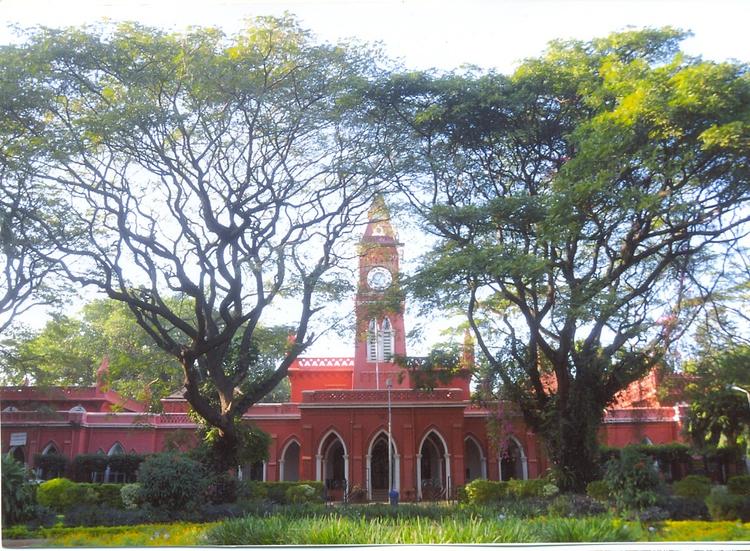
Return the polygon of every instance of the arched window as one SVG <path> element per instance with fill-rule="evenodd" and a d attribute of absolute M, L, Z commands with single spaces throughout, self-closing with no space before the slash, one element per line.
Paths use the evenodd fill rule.
<path fill-rule="evenodd" d="M 111 461 L 105 469 L 104 480 L 105 482 L 114 483 L 126 483 L 126 474 L 120 467 L 119 469 L 116 461 L 113 466 Z M 125 449 L 119 442 L 115 442 L 110 449 L 107 456 L 125 455 Z"/>
<path fill-rule="evenodd" d="M 385 318 L 382 325 L 382 356 L 383 360 L 388 362 L 392 360 L 394 353 L 394 332 L 390 320 Z"/>
<path fill-rule="evenodd" d="M 82 405 L 78 404 L 69 410 L 69 412 L 74 413 L 84 413 L 87 411 L 86 410 Z"/>
<path fill-rule="evenodd" d="M 371 319 L 368 326 L 367 341 L 367 359 L 371 362 L 375 362 L 379 360 L 378 353 L 378 338 L 377 323 L 375 319 Z"/>

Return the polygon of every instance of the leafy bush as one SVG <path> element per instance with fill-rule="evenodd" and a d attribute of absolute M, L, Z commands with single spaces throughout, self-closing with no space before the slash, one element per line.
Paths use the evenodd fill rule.
<path fill-rule="evenodd" d="M 137 471 L 141 463 L 145 460 L 145 456 L 134 454 L 118 454 L 107 457 L 107 467 L 113 472 L 118 472 L 124 474 L 125 480 L 131 482 L 135 480 Z"/>
<path fill-rule="evenodd" d="M 534 479 L 524 480 L 512 479 L 507 482 L 509 497 L 525 498 L 534 497 L 540 497 L 545 496 L 545 488 L 550 485 L 550 482 L 542 478 L 540 479 Z"/>
<path fill-rule="evenodd" d="M 287 503 L 294 504 L 317 502 L 322 502 L 322 498 L 320 496 L 312 486 L 305 484 L 302 484 L 294 486 L 287 489 L 285 498 Z"/>
<path fill-rule="evenodd" d="M 232 503 L 236 501 L 238 497 L 238 480 L 227 473 L 214 474 L 210 479 L 206 493 L 206 496 L 210 502 L 214 504 L 227 503 Z"/>
<path fill-rule="evenodd" d="M 608 501 L 610 497 L 611 492 L 607 483 L 603 480 L 596 480 L 589 483 L 586 487 L 586 494 L 593 499 L 601 501 Z"/>
<path fill-rule="evenodd" d="M 750 497 L 728 493 L 724 487 L 714 487 L 705 502 L 712 520 L 716 521 L 725 520 L 735 520 L 739 519 L 745 522 L 750 521 Z"/>
<path fill-rule="evenodd" d="M 549 505 L 547 510 L 550 515 L 562 517 L 573 517 L 578 518 L 599 515 L 605 513 L 606 509 L 599 501 L 587 496 L 571 494 L 563 494 L 557 496 Z"/>
<path fill-rule="evenodd" d="M 128 510 L 135 510 L 142 504 L 141 484 L 137 483 L 123 485 L 120 489 L 120 496 L 124 508 Z"/>
<path fill-rule="evenodd" d="M 667 518 L 673 520 L 707 520 L 709 517 L 707 508 L 704 499 L 700 499 L 692 497 L 668 496 L 661 496 L 657 503 L 658 507 L 665 511 Z"/>
<path fill-rule="evenodd" d="M 35 486 L 29 482 L 30 475 L 24 465 L 18 462 L 11 456 L 7 454 L 2 454 L 2 473 L 2 523 L 6 526 L 29 520 L 35 516 L 35 507 L 36 503 Z"/>
<path fill-rule="evenodd" d="M 66 478 L 58 478 L 46 481 L 39 485 L 37 492 L 37 499 L 40 504 L 60 513 L 65 511 L 76 505 L 87 504 L 94 504 L 96 501 L 96 494 L 90 485 L 78 484 Z"/>
<path fill-rule="evenodd" d="M 266 500 L 279 504 L 287 504 L 287 493 L 290 488 L 301 485 L 306 485 L 314 488 L 316 494 L 322 500 L 324 489 L 323 483 L 319 481 L 305 481 L 293 482 L 287 481 L 273 482 L 243 481 L 238 490 L 238 499 L 245 500 Z"/>
<path fill-rule="evenodd" d="M 160 512 L 147 508 L 136 510 L 126 510 L 108 507 L 89 505 L 80 505 L 69 509 L 65 513 L 63 522 L 65 526 L 119 526 L 139 524 L 150 522 L 173 520 L 169 517 L 169 512 Z"/>
<path fill-rule="evenodd" d="M 98 454 L 82 454 L 75 457 L 72 463 L 72 469 L 75 480 L 81 482 L 92 482 L 96 479 L 102 481 L 108 464 L 109 456 L 100 453 Z"/>
<path fill-rule="evenodd" d="M 701 475 L 690 475 L 673 484 L 672 489 L 675 495 L 684 498 L 696 498 L 702 500 L 708 496 L 711 490 L 711 481 L 708 477 Z"/>
<path fill-rule="evenodd" d="M 171 453 L 150 455 L 140 466 L 138 470 L 138 481 L 142 487 L 142 495 L 144 502 L 148 503 L 155 507 L 164 507 L 170 509 L 178 509 L 195 507 L 203 501 L 208 484 L 205 471 L 201 464 L 181 454 Z"/>
<path fill-rule="evenodd" d="M 491 481 L 482 479 L 475 479 L 465 486 L 465 494 L 468 503 L 476 505 L 483 505 L 498 501 L 509 494 L 508 482 Z"/>
<path fill-rule="evenodd" d="M 652 467 L 652 459 L 631 446 L 622 450 L 619 459 L 613 459 L 608 462 L 604 481 L 613 493 L 617 507 L 621 510 L 642 509 L 654 505 L 657 500 L 657 491 L 660 487 L 660 481 L 657 471 Z"/>
<path fill-rule="evenodd" d="M 91 488 L 94 493 L 95 504 L 107 507 L 118 508 L 123 508 L 124 506 L 121 496 L 121 491 L 122 485 L 118 484 L 82 484 L 81 485 Z"/>
<path fill-rule="evenodd" d="M 727 482 L 727 488 L 730 494 L 745 496 L 750 496 L 750 475 L 737 475 L 729 478 Z"/>
<path fill-rule="evenodd" d="M 69 461 L 67 457 L 60 454 L 34 454 L 34 466 L 42 471 L 42 476 L 46 479 L 62 477 L 65 475 Z"/>

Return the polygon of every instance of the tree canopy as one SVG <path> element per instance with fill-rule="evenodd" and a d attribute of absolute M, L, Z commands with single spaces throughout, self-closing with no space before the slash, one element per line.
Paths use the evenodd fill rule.
<path fill-rule="evenodd" d="M 542 437 L 563 487 L 581 489 L 596 473 L 596 432 L 604 410 L 617 392 L 658 364 L 671 341 L 679 335 L 681 306 L 710 274 L 704 268 L 726 253 L 747 230 L 750 171 L 750 80 L 746 66 L 730 63 L 714 63 L 684 56 L 677 47 L 686 34 L 670 29 L 622 32 L 589 42 L 553 42 L 541 58 L 527 60 L 509 77 L 493 74 L 397 75 L 373 94 L 381 106 L 380 115 L 403 143 L 401 188 L 413 209 L 423 217 L 425 229 L 440 238 L 412 282 L 412 290 L 429 304 L 463 309 L 504 395 L 518 403 L 528 425 Z"/>
<path fill-rule="evenodd" d="M 341 243 L 355 231 L 386 173 L 382 154 L 371 139 L 378 129 L 366 121 L 359 91 L 377 72 L 368 52 L 317 43 L 291 19 L 262 18 L 231 38 L 212 28 L 172 34 L 131 24 L 114 27 L 31 31 L 23 44 L 0 48 L 1 64 L 13 66 L 18 87 L 35 98 L 33 111 L 10 112 L 13 122 L 26 131 L 44 152 L 35 174 L 52 190 L 59 191 L 77 226 L 85 229 L 85 241 L 74 243 L 48 226 L 47 242 L 67 258 L 58 264 L 72 282 L 99 288 L 110 298 L 125 303 L 142 329 L 182 366 L 185 396 L 196 412 L 219 431 L 229 453 L 237 440 L 236 420 L 283 379 L 290 364 L 314 339 L 309 322 L 341 288 Z M 273 371 L 254 369 L 253 339 L 275 303 L 287 299 L 287 319 L 297 318 L 283 357 Z M 192 304 L 188 315 L 174 308 L 168 297 L 179 295 Z"/>

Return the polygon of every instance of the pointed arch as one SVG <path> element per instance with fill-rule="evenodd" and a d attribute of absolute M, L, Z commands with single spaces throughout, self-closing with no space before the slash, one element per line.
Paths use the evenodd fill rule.
<path fill-rule="evenodd" d="M 420 441 L 417 457 L 417 489 L 418 499 L 436 499 L 443 496 L 450 497 L 452 484 L 449 449 L 446 440 L 436 427 L 431 427 L 425 433 Z"/>
<path fill-rule="evenodd" d="M 348 449 L 344 440 L 338 431 L 332 428 L 325 432 L 319 442 L 316 460 L 316 479 L 324 482 L 328 497 L 334 501 L 344 497 L 348 485 L 349 475 L 349 460 Z"/>
<path fill-rule="evenodd" d="M 292 436 L 287 440 L 282 449 L 279 462 L 279 481 L 299 481 L 300 466 L 301 448 L 299 440 L 296 436 Z"/>
<path fill-rule="evenodd" d="M 465 473 L 464 482 L 467 483 L 475 479 L 487 479 L 487 468 L 486 457 L 483 449 L 478 439 L 469 433 L 464 439 L 464 461 Z"/>
<path fill-rule="evenodd" d="M 515 436 L 509 435 L 507 439 L 508 446 L 504 452 L 500 454 L 498 458 L 499 478 L 501 480 L 519 479 L 524 480 L 528 479 L 528 463 L 526 454 L 522 444 Z"/>
<path fill-rule="evenodd" d="M 373 490 L 378 498 L 387 499 L 388 483 L 388 471 L 389 467 L 388 448 L 388 432 L 384 427 L 374 433 L 369 441 L 366 458 L 366 486 L 368 499 L 373 500 Z M 400 456 L 395 438 L 391 436 L 391 459 L 390 463 L 392 488 L 400 492 Z"/>
<path fill-rule="evenodd" d="M 116 441 L 111 447 L 107 454 L 108 456 L 117 455 L 122 455 L 126 454 L 125 449 L 119 441 Z"/>
<path fill-rule="evenodd" d="M 61 453 L 54 440 L 50 440 L 45 446 L 42 450 L 41 454 L 44 455 L 55 454 L 59 454 Z"/>
<path fill-rule="evenodd" d="M 382 323 L 381 339 L 382 357 L 384 361 L 388 362 L 392 361 L 394 355 L 395 333 L 389 318 L 385 317 Z"/>

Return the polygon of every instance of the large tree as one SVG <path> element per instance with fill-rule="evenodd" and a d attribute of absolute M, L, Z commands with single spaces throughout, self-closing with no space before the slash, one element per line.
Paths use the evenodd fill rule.
<path fill-rule="evenodd" d="M 423 216 L 426 229 L 438 237 L 439 243 L 426 258 L 411 288 L 421 297 L 443 308 L 451 304 L 464 311 L 505 397 L 516 402 L 529 426 L 542 438 L 563 488 L 580 489 L 597 474 L 597 432 L 604 410 L 620 390 L 658 364 L 669 343 L 681 332 L 679 313 L 684 299 L 706 285 L 703 267 L 724 253 L 747 228 L 750 173 L 750 82 L 746 66 L 689 58 L 678 51 L 682 32 L 664 29 L 626 32 L 589 42 L 553 42 L 542 57 L 525 61 L 510 77 L 493 74 L 399 75 L 375 94 L 382 107 L 380 114 L 403 144 L 401 188 L 414 209 Z"/>
<path fill-rule="evenodd" d="M 96 29 L 34 30 L 21 45 L 2 48 L 2 60 L 22 65 L 20 88 L 28 89 L 43 105 L 44 132 L 35 136 L 48 151 L 43 172 L 44 182 L 68 194 L 70 211 L 87 230 L 86 246 L 72 246 L 52 233 L 49 237 L 71 260 L 61 264 L 72 281 L 91 286 L 128 305 L 139 325 L 182 366 L 185 396 L 195 411 L 220 435 L 216 442 L 230 460 L 242 438 L 236 420 L 283 379 L 291 362 L 312 342 L 311 320 L 341 288 L 341 257 L 355 251 L 342 243 L 355 231 L 379 183 L 381 159 L 372 146 L 375 128 L 363 120 L 361 90 L 376 69 L 370 55 L 339 46 L 319 45 L 290 19 L 263 18 L 231 38 L 212 28 L 172 34 L 133 25 Z M 252 344 L 258 330 L 281 300 L 285 321 L 297 318 L 284 355 L 274 371 L 254 370 L 259 357 Z M 168 298 L 178 294 L 191 304 L 189 315 L 173 307 Z"/>

